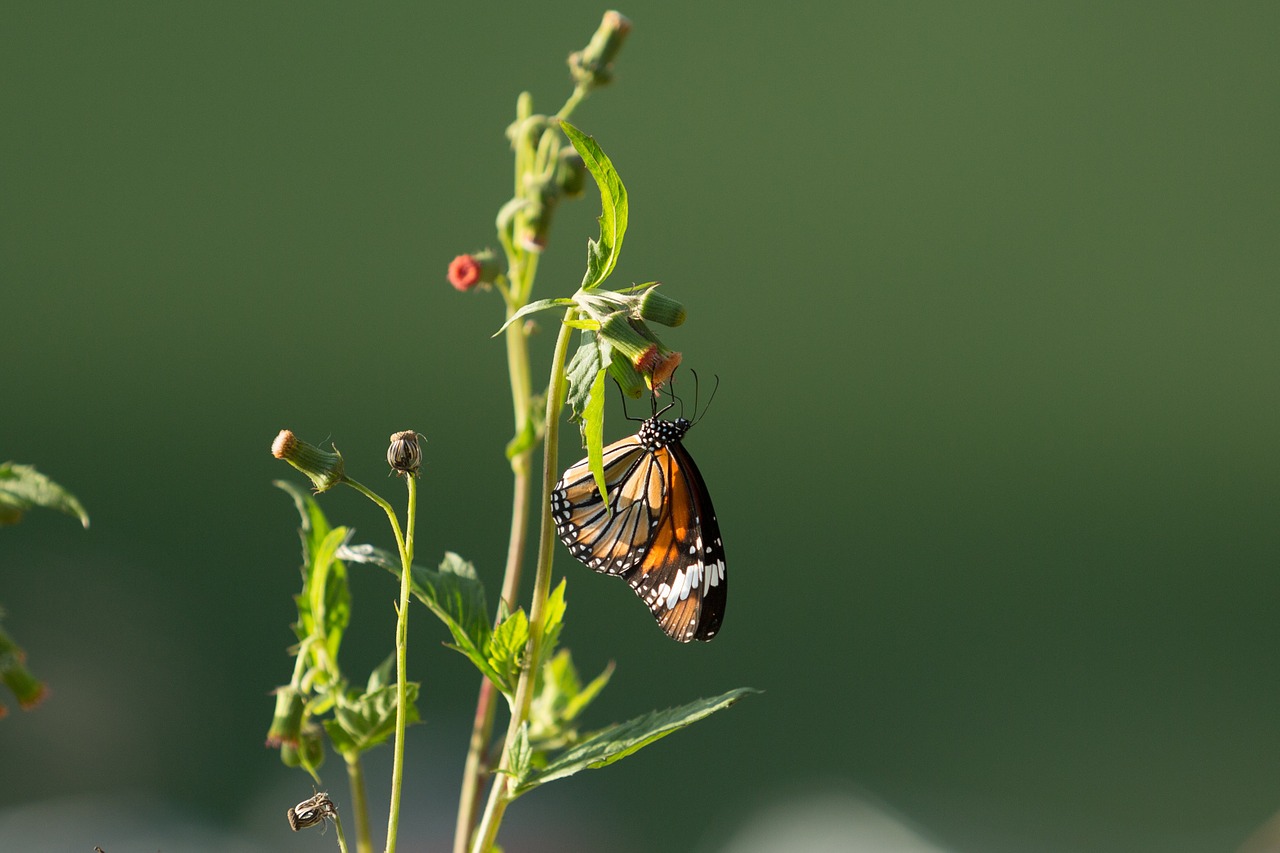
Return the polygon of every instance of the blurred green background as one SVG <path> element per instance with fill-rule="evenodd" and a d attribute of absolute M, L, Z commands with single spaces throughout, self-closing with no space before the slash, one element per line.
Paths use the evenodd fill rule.
<path fill-rule="evenodd" d="M 545 788 L 512 806 L 506 849 L 738 850 L 767 816 L 812 802 L 871 802 L 943 849 L 962 851 L 1231 851 L 1279 809 L 1280 377 L 1280 5 L 1269 3 L 636 3 L 616 85 L 594 94 L 573 117 L 610 155 L 631 192 L 631 224 L 615 283 L 658 279 L 689 308 L 690 322 L 666 336 L 691 368 L 722 380 L 714 407 L 687 440 L 717 500 L 733 589 L 724 629 L 712 645 L 684 648 L 664 638 L 626 587 L 558 556 L 569 585 L 567 641 L 585 672 L 619 666 L 587 722 L 599 724 L 747 684 L 767 691 L 618 765 Z M 93 528 L 45 512 L 0 533 L 0 603 L 53 696 L 39 710 L 0 721 L 0 830 L 60 849 L 212 849 L 331 849 L 332 838 L 290 836 L 282 813 L 312 787 L 263 746 L 273 687 L 287 680 L 298 561 L 295 509 L 270 480 L 298 476 L 267 452 L 279 428 L 338 443 L 356 477 L 382 483 L 387 435 L 411 427 L 428 435 L 419 552 L 428 563 L 450 548 L 474 560 L 496 596 L 509 514 L 509 405 L 496 295 L 454 293 L 443 275 L 452 256 L 493 243 L 492 217 L 511 192 L 505 129 L 522 88 L 548 113 L 570 92 L 563 57 L 586 43 L 605 6 L 558 0 L 536 4 L 10 3 L 0 36 L 0 458 L 35 464 L 83 499 Z M 421 608 L 410 630 L 426 723 L 410 732 L 407 850 L 445 849 L 478 678 Z M 390 648 L 395 583 L 372 570 L 358 574 L 346 669 L 365 672 Z M 537 294 L 566 296 L 577 286 L 599 206 L 593 197 L 560 210 Z M 381 513 L 350 490 L 323 497 L 331 518 L 387 545 Z M 371 795 L 383 803 L 390 764 L 385 748 L 371 763 Z M 344 793 L 340 762 L 329 761 L 325 785 Z M 543 376 L 553 335 L 542 334 L 534 358 Z M 629 431 L 610 399 L 609 440 Z"/>

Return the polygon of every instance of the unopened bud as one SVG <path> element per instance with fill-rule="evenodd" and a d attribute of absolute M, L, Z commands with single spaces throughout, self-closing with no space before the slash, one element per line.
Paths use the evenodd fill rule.
<path fill-rule="evenodd" d="M 272 455 L 285 461 L 310 478 L 317 493 L 325 491 L 345 479 L 343 460 L 335 445 L 332 452 L 328 452 L 300 440 L 290 430 L 281 430 L 272 445 Z"/>
<path fill-rule="evenodd" d="M 276 709 L 264 744 L 271 748 L 280 748 L 286 745 L 296 746 L 300 739 L 305 702 L 301 694 L 294 687 L 286 686 L 276 690 Z"/>
<path fill-rule="evenodd" d="M 681 355 L 665 347 L 642 321 L 629 318 L 625 312 L 621 311 L 609 315 L 601 325 L 600 334 L 609 342 L 616 352 L 620 352 L 644 379 L 649 388 L 656 389 L 666 382 L 681 360 Z M 623 385 L 624 390 L 628 390 L 627 385 Z"/>
<path fill-rule="evenodd" d="M 675 327 L 683 324 L 686 318 L 686 311 L 682 303 L 660 292 L 656 286 L 644 291 L 639 300 L 639 314 L 643 319 L 670 327 Z"/>
<path fill-rule="evenodd" d="M 554 181 L 547 180 L 535 183 L 526 189 L 526 204 L 520 208 L 516 219 L 515 242 L 526 251 L 537 254 L 542 252 L 546 246 L 554 212 L 559 200 L 559 189 Z"/>
<path fill-rule="evenodd" d="M 324 760 L 324 743 L 319 727 L 314 724 L 309 724 L 304 727 L 299 736 L 299 740 L 295 744 L 285 743 L 281 745 L 281 760 L 284 765 L 290 767 L 302 767 L 310 771 L 314 771 L 322 765 Z"/>
<path fill-rule="evenodd" d="M 556 183 L 561 193 L 567 198 L 576 198 L 583 195 L 586 185 L 586 180 L 588 173 L 581 155 L 573 147 L 564 147 L 560 152 L 556 175 Z"/>
<path fill-rule="evenodd" d="M 417 477 L 421 466 L 422 456 L 419 440 L 419 433 L 410 430 L 394 433 L 390 438 L 390 443 L 387 453 L 387 461 L 395 473 L 407 477 Z"/>
<path fill-rule="evenodd" d="M 570 55 L 568 62 L 572 77 L 577 84 L 588 89 L 604 85 L 612 81 L 613 75 L 612 64 L 632 26 L 630 20 L 616 11 L 611 10 L 604 14 L 601 24 L 585 48 Z"/>
<path fill-rule="evenodd" d="M 455 289 L 463 292 L 471 290 L 477 286 L 493 283 L 502 272 L 502 267 L 496 254 L 490 248 L 476 252 L 457 256 L 450 264 L 448 270 L 448 280 Z"/>

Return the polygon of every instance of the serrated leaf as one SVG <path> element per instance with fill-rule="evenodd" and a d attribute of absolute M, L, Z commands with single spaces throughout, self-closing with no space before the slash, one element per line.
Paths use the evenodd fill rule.
<path fill-rule="evenodd" d="M 530 709 L 530 736 L 541 750 L 562 747 L 577 740 L 577 731 L 572 726 L 578 716 L 606 685 L 614 669 L 612 661 L 602 674 L 584 688 L 568 649 L 562 649 L 544 663 Z"/>
<path fill-rule="evenodd" d="M 452 647 L 466 656 L 486 676 L 498 684 L 502 678 L 489 662 L 486 653 L 490 634 L 484 590 L 472 565 L 455 553 L 447 552 L 437 572 L 415 564 L 412 568 L 410 586 L 415 597 L 429 608 L 446 625 L 454 640 Z M 339 552 L 346 561 L 379 565 L 399 579 L 401 571 L 399 557 L 370 545 L 346 545 Z"/>
<path fill-rule="evenodd" d="M 0 464 L 0 525 L 17 523 L 28 509 L 39 507 L 49 508 L 78 518 L 84 528 L 89 528 L 89 517 L 75 496 L 32 466 L 6 462 Z"/>
<path fill-rule="evenodd" d="M 540 661 L 535 665 L 539 665 L 553 655 L 560 635 L 566 610 L 565 593 L 566 579 L 562 578 L 560 582 L 549 594 L 544 608 L 543 636 L 540 649 Z"/>
<path fill-rule="evenodd" d="M 583 770 L 601 768 L 622 759 L 648 745 L 715 712 L 728 707 L 749 693 L 759 692 L 749 688 L 740 688 L 715 697 L 698 700 L 679 707 L 650 713 L 623 723 L 611 726 L 590 736 L 551 759 L 545 767 L 532 773 L 513 793 L 519 795 L 547 782 L 573 775 Z"/>
<path fill-rule="evenodd" d="M 594 140 L 566 121 L 560 121 L 561 129 L 582 158 L 584 163 L 596 182 L 601 194 L 602 212 L 599 218 L 600 236 L 598 240 L 588 240 L 587 270 L 582 283 L 582 289 L 592 289 L 603 283 L 615 268 L 627 225 L 628 213 L 627 192 L 613 164 Z"/>
<path fill-rule="evenodd" d="M 580 339 L 580 346 L 565 369 L 568 386 L 566 401 L 571 408 L 571 420 L 577 420 L 581 422 L 582 414 L 590 402 L 592 390 L 599 372 L 608 367 L 612 356 L 612 345 L 602 337 L 590 332 L 583 332 Z"/>
<path fill-rule="evenodd" d="M 514 695 L 516 685 L 520 675 L 521 663 L 530 637 L 528 619 L 523 609 L 518 609 L 504 620 L 493 631 L 485 653 L 490 666 L 499 674 L 494 683 L 508 696 Z"/>
<path fill-rule="evenodd" d="M 499 335 L 509 326 L 517 320 L 537 312 L 555 307 L 564 307 L 576 305 L 574 299 L 561 297 L 538 300 L 528 303 L 512 314 L 492 337 Z"/>
<path fill-rule="evenodd" d="M 394 670 L 397 656 L 392 651 L 379 666 L 372 671 L 367 682 L 366 693 L 372 693 L 382 688 L 396 683 Z"/>
<path fill-rule="evenodd" d="M 397 689 L 393 684 L 355 697 L 343 698 L 335 704 L 333 717 L 323 722 L 335 747 L 340 753 L 363 752 L 383 742 L 394 733 L 396 720 Z M 406 685 L 406 719 L 409 724 L 416 723 L 420 719 L 416 704 L 419 687 L 418 683 L 410 682 Z"/>

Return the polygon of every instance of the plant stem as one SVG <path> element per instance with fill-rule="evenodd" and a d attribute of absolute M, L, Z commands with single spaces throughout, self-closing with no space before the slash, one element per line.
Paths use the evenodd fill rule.
<path fill-rule="evenodd" d="M 402 565 L 400 598 L 397 609 L 396 649 L 397 661 L 397 702 L 391 799 L 385 853 L 395 853 L 397 837 L 404 770 L 404 742 L 407 725 L 407 638 L 408 608 L 416 521 L 417 479 L 413 476 L 407 476 L 408 494 L 407 529 L 403 541 L 399 542 Z"/>
<path fill-rule="evenodd" d="M 542 503 L 538 558 L 530 616 L 530 639 L 524 658 L 500 764 L 501 770 L 509 770 L 511 748 L 528 717 L 537 668 L 540 662 L 545 624 L 545 608 L 550 589 L 554 539 L 549 496 L 555 485 L 558 474 L 558 446 L 559 424 L 565 389 L 564 369 L 572 328 L 567 324 L 576 317 L 576 309 L 571 307 L 567 310 L 556 341 L 546 402 Z M 502 773 L 494 781 L 482 820 L 477 830 L 473 853 L 486 853 L 492 846 L 507 806 L 511 800 L 512 776 Z"/>
<path fill-rule="evenodd" d="M 486 761 L 496 707 L 494 685 L 486 678 L 482 678 L 465 767 L 455 830 L 453 853 L 466 853 L 475 823 L 481 785 L 488 771 Z M 529 449 L 516 454 L 511 461 L 514 477 L 511 527 L 501 596 L 510 612 L 517 606 L 529 517 L 529 494 L 533 451 Z M 514 323 L 506 329 L 507 354 L 516 436 L 525 434 L 531 414 L 532 387 L 528 356 L 528 335 L 522 324 Z M 499 233 L 508 261 L 509 290 L 503 290 L 508 318 L 528 302 L 536 275 L 539 256 L 516 248 L 504 233 Z M 516 194 L 521 192 L 526 172 L 536 167 L 534 150 L 522 143 L 516 151 L 514 182 Z M 554 117 L 567 119 L 588 92 L 579 84 Z M 524 92 L 518 101 L 517 120 L 525 120 L 532 112 L 532 99 Z"/>
<path fill-rule="evenodd" d="M 356 845 L 357 853 L 373 853 L 373 849 L 368 811 L 368 806 L 361 760 L 359 752 L 353 751 L 344 754 L 347 770 L 356 830 Z"/>

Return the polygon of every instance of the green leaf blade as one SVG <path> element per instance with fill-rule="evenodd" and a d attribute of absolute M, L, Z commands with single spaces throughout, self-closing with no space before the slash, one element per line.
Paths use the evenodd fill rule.
<path fill-rule="evenodd" d="M 39 507 L 49 508 L 77 518 L 85 529 L 89 527 L 89 517 L 77 498 L 63 487 L 32 466 L 6 462 L 0 464 L 0 525 L 17 523 L 28 509 Z"/>
<path fill-rule="evenodd" d="M 515 791 L 521 794 L 547 782 L 573 775 L 583 770 L 605 767 L 674 732 L 734 704 L 747 694 L 759 692 L 750 688 L 739 688 L 715 697 L 701 699 L 676 708 L 653 712 L 607 728 L 590 736 L 556 756 L 543 768 L 530 774 Z"/>
<path fill-rule="evenodd" d="M 588 265 L 581 287 L 585 290 L 590 290 L 602 284 L 613 271 L 616 266 L 628 220 L 628 199 L 626 190 L 614 166 L 595 140 L 568 122 L 561 120 L 560 125 L 566 136 L 582 158 L 600 190 L 602 205 L 599 240 L 588 240 Z"/>

